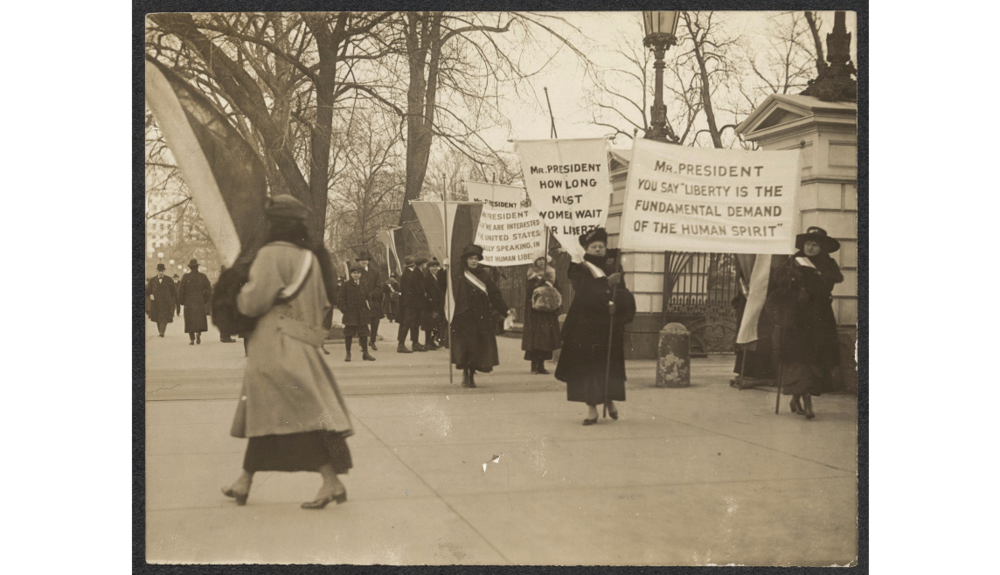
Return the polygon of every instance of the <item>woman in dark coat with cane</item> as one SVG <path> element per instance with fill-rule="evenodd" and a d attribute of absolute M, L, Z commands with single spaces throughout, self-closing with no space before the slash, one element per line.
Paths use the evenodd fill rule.
<path fill-rule="evenodd" d="M 199 265 L 196 259 L 192 259 L 189 263 L 190 272 L 181 279 L 178 291 L 178 306 L 184 305 L 184 331 L 190 335 L 190 345 L 200 344 L 200 333 L 208 331 L 207 319 L 209 302 L 211 302 L 212 288 L 207 276 L 199 271 Z"/>
<path fill-rule="evenodd" d="M 613 402 L 625 400 L 625 384 L 626 378 L 623 345 L 624 326 L 632 321 L 635 313 L 635 300 L 623 282 L 618 250 L 606 250 L 607 232 L 602 228 L 596 228 L 580 236 L 579 241 L 586 251 L 583 262 L 570 264 L 568 274 L 574 288 L 574 298 L 566 317 L 562 333 L 563 341 L 562 350 L 555 374 L 556 379 L 567 383 L 567 400 L 586 403 L 588 407 L 588 416 L 582 425 L 594 425 L 598 418 L 597 405 L 604 405 L 613 419 L 618 419 L 618 412 Z"/>
<path fill-rule="evenodd" d="M 839 345 L 836 320 L 832 308 L 832 292 L 834 285 L 843 281 L 839 265 L 828 255 L 840 249 L 839 241 L 829 237 L 823 228 L 809 227 L 806 233 L 797 235 L 796 244 L 797 251 L 775 275 L 770 292 L 773 296 L 776 323 L 779 328 L 780 387 L 785 395 L 792 395 L 790 410 L 812 420 L 814 416 L 811 397 L 819 395 L 824 385 L 830 382 L 832 369 L 839 361 Z"/>
<path fill-rule="evenodd" d="M 561 297 L 556 282 L 556 273 L 554 268 L 546 265 L 552 258 L 543 254 L 536 258 L 532 266 L 527 273 L 526 296 L 522 336 L 522 348 L 525 352 L 524 359 L 531 362 L 531 374 L 548 374 L 543 362 L 551 359 L 554 351 L 561 347 L 558 316 L 561 310 Z"/>
<path fill-rule="evenodd" d="M 493 367 L 500 364 L 496 340 L 494 313 L 504 316 L 508 314 L 508 308 L 497 286 L 484 268 L 480 267 L 483 251 L 482 247 L 471 244 L 465 247 L 460 257 L 461 262 L 453 279 L 455 306 L 451 329 L 452 343 L 451 358 L 457 367 L 463 370 L 462 387 L 476 388 L 474 375 L 476 371 L 491 372 Z"/>

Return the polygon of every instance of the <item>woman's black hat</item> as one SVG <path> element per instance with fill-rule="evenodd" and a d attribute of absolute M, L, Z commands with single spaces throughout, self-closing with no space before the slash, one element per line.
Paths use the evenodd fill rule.
<path fill-rule="evenodd" d="M 829 237 L 824 229 L 814 226 L 810 226 L 805 233 L 797 235 L 795 245 L 797 249 L 802 250 L 806 241 L 815 241 L 826 254 L 834 253 L 840 249 L 840 245 L 839 241 L 833 238 Z"/>
<path fill-rule="evenodd" d="M 474 244 L 469 244 L 464 247 L 460 257 L 464 261 L 468 257 L 473 255 L 478 256 L 481 260 L 484 251 L 482 247 Z"/>
<path fill-rule="evenodd" d="M 608 236 L 607 231 L 603 228 L 599 227 L 591 230 L 579 236 L 579 242 L 585 249 L 592 243 L 599 241 L 607 245 Z"/>

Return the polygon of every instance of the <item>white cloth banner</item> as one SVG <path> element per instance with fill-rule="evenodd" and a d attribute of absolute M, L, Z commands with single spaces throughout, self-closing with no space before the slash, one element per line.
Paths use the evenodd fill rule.
<path fill-rule="evenodd" d="M 477 182 L 465 182 L 469 200 L 484 203 L 477 231 L 475 243 L 484 248 L 483 263 L 492 266 L 511 266 L 531 263 L 535 257 L 543 253 L 545 239 L 542 224 L 536 211 L 526 200 L 524 188 Z"/>
<path fill-rule="evenodd" d="M 547 227 L 551 228 L 556 237 L 575 262 L 582 261 L 584 250 L 579 244 L 578 237 L 591 229 L 604 226 L 607 220 L 612 190 L 608 169 L 608 146 L 606 138 L 592 139 L 520 141 L 516 143 L 520 155 L 526 189 L 533 205 Z"/>
<path fill-rule="evenodd" d="M 755 254 L 787 254 L 793 251 L 796 228 L 796 196 L 800 177 L 799 151 L 749 151 L 691 148 L 636 138 L 630 163 L 622 217 L 619 247 L 639 251 L 665 251 Z"/>

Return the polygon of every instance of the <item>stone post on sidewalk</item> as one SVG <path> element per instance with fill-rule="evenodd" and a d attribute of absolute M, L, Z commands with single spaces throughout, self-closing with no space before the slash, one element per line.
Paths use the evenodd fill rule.
<path fill-rule="evenodd" d="M 669 323 L 660 331 L 656 379 L 655 387 L 690 387 L 690 333 L 684 325 L 679 323 Z"/>

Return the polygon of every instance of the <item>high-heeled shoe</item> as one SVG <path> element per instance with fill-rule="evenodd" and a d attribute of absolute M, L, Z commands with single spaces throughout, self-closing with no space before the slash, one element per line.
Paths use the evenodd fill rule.
<path fill-rule="evenodd" d="M 346 490 L 338 494 L 332 494 L 323 498 L 307 502 L 301 504 L 301 508 L 306 509 L 316 509 L 316 510 L 325 508 L 328 504 L 334 501 L 338 504 L 344 503 L 347 499 Z"/>
<path fill-rule="evenodd" d="M 249 492 L 245 493 L 241 493 L 237 492 L 231 488 L 223 487 L 221 492 L 227 497 L 234 498 L 238 506 L 244 506 L 246 503 L 248 498 Z"/>

